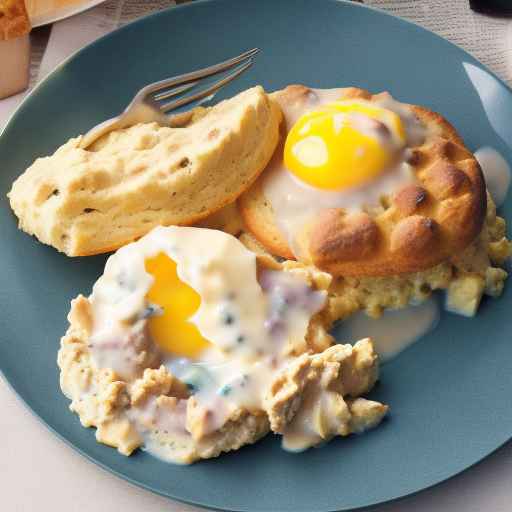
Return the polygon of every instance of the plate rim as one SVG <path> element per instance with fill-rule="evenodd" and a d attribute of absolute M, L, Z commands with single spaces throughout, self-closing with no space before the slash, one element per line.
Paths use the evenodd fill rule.
<path fill-rule="evenodd" d="M 8 378 L 0 360 L 0 377 L 28 412 L 40 422 L 50 432 L 84 458 L 115 476 L 135 486 L 172 500 L 189 505 L 202 507 L 206 509 L 233 512 L 243 512 L 247 509 L 233 508 L 219 508 L 199 499 L 190 500 L 176 496 L 170 492 L 160 490 L 133 478 L 97 459 L 75 444 L 63 434 L 58 431 L 39 415 L 28 401 L 21 394 L 14 383 Z M 177 9 L 184 10 L 203 4 L 218 3 L 230 0 L 195 0 L 186 3 L 171 5 L 158 11 L 147 14 L 109 32 L 74 52 L 68 56 L 30 90 L 8 118 L 3 127 L 0 128 L 0 142 L 3 135 L 9 131 L 34 93 L 38 92 L 39 88 L 54 78 L 65 66 L 83 53 L 105 40 L 117 37 L 117 33 L 129 29 L 132 25 L 143 24 L 153 17 L 158 17 Z M 455 47 L 465 55 L 468 59 L 495 79 L 508 92 L 512 103 L 512 86 L 507 83 L 478 59 L 456 43 L 451 41 L 413 21 L 401 17 L 373 6 L 368 5 L 351 0 L 322 0 L 330 3 L 343 5 L 355 9 L 366 9 L 382 16 L 386 16 L 394 19 L 401 24 L 410 25 L 451 46 Z M 363 504 L 351 508 L 321 509 L 325 512 L 346 512 L 363 510 L 368 507 L 382 505 L 400 501 L 431 489 L 456 477 L 476 466 L 495 453 L 506 444 L 512 440 L 512 428 L 506 439 L 490 451 L 476 459 L 472 463 L 449 475 L 440 477 L 428 485 L 413 491 L 403 491 L 379 501 L 368 501 Z M 93 0 L 97 3 L 74 13 L 82 12 L 107 0 Z M 258 512 L 262 509 L 253 508 L 253 512 Z"/>

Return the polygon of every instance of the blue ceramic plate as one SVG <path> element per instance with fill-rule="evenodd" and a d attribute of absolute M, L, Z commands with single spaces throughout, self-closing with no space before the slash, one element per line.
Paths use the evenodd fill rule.
<path fill-rule="evenodd" d="M 136 484 L 183 501 L 229 510 L 318 511 L 344 510 L 390 500 L 429 487 L 467 468 L 507 441 L 512 435 L 512 408 L 510 404 L 512 347 L 511 338 L 512 285 L 501 299 L 485 301 L 477 317 L 470 319 L 444 314 L 437 329 L 383 367 L 382 379 L 373 396 L 392 405 L 391 418 L 369 434 L 335 441 L 297 456 L 280 450 L 278 438 L 271 437 L 235 453 L 187 467 L 168 465 L 141 451 L 129 459 L 94 441 L 94 430 L 82 428 L 59 389 L 56 356 L 60 336 L 65 332 L 69 300 L 81 291 L 87 293 L 102 271 L 105 257 L 70 259 L 19 231 L 5 197 L 13 181 L 36 157 L 50 153 L 68 138 L 119 112 L 143 84 L 208 65 L 256 46 L 263 50 L 252 70 L 221 92 L 226 97 L 259 82 L 269 91 L 298 81 L 316 87 L 355 85 L 374 91 L 389 90 L 400 100 L 422 104 L 444 114 L 457 127 L 470 148 L 492 145 L 512 161 L 512 92 L 467 53 L 418 26 L 358 5 L 330 0 L 248 0 L 199 1 L 153 15 L 122 28 L 81 51 L 50 75 L 18 110 L 0 138 L 1 231 L 3 238 L 0 254 L 1 281 L 0 364 L 6 379 L 39 417 L 56 433 L 92 460 Z M 512 199 L 503 207 L 503 214 L 512 220 Z"/>

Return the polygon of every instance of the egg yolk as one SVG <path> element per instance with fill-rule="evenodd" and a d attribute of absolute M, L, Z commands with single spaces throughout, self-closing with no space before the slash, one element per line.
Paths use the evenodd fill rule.
<path fill-rule="evenodd" d="M 163 252 L 155 257 L 145 261 L 146 271 L 154 277 L 154 282 L 146 297 L 151 302 L 163 308 L 163 315 L 151 317 L 148 321 L 150 333 L 155 342 L 165 350 L 177 355 L 192 358 L 196 356 L 210 344 L 201 334 L 196 326 L 188 320 L 199 308 L 201 301 L 200 296 L 192 287 L 180 280 L 177 274 L 177 264 Z"/>
<path fill-rule="evenodd" d="M 304 182 L 316 188 L 334 190 L 360 185 L 384 172 L 392 162 L 396 148 L 405 145 L 405 133 L 400 117 L 395 113 L 366 101 L 340 101 L 328 104 L 320 110 L 309 112 L 300 117 L 288 133 L 284 150 L 284 163 L 287 169 Z"/>

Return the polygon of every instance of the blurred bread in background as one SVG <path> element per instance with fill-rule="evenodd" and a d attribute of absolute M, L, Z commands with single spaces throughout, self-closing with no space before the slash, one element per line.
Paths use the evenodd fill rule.
<path fill-rule="evenodd" d="M 0 0 L 0 99 L 17 93 L 23 90 L 28 86 L 29 78 L 30 48 L 29 34 L 31 27 L 24 0 Z"/>
<path fill-rule="evenodd" d="M 31 20 L 36 20 L 40 18 L 48 15 L 60 9 L 71 6 L 75 4 L 83 2 L 83 0 L 25 0 L 26 9 Z"/>

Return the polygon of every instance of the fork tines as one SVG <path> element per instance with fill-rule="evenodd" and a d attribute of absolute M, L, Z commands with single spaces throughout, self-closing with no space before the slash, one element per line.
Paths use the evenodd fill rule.
<path fill-rule="evenodd" d="M 209 99 L 221 88 L 236 78 L 245 71 L 252 65 L 254 56 L 260 51 L 257 47 L 243 53 L 235 57 L 214 65 L 191 72 L 173 77 L 151 84 L 140 91 L 137 99 L 149 99 L 153 102 L 159 102 L 165 99 L 185 93 L 200 83 L 203 79 L 226 71 L 230 69 L 235 68 L 231 73 L 204 89 L 194 94 L 182 97 L 173 101 L 161 104 L 157 103 L 160 110 L 165 113 L 189 103 L 205 99 Z"/>

